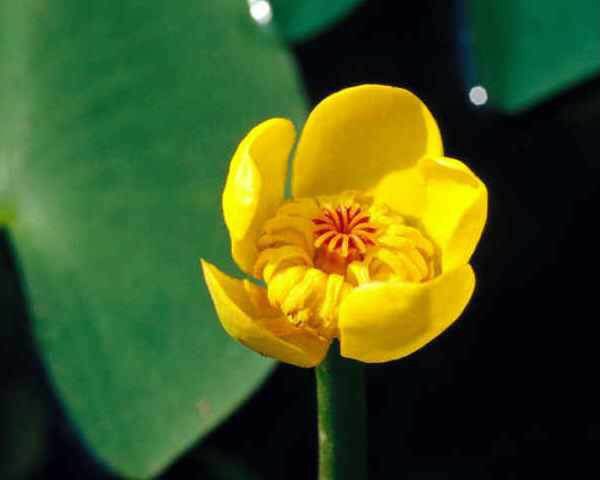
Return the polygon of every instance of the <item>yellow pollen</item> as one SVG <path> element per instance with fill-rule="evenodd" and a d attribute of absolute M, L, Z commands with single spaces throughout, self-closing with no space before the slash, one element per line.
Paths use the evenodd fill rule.
<path fill-rule="evenodd" d="M 314 246 L 317 250 L 317 263 L 327 266 L 327 270 L 337 271 L 344 270 L 346 265 L 354 261 L 363 259 L 368 247 L 376 244 L 375 239 L 376 227 L 370 221 L 370 217 L 362 211 L 361 207 L 355 204 L 348 206 L 341 205 L 336 208 L 324 207 L 321 214 L 311 219 L 314 226 Z"/>

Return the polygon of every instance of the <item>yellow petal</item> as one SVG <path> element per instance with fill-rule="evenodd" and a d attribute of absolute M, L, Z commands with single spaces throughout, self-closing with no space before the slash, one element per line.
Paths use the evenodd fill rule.
<path fill-rule="evenodd" d="M 425 179 L 421 170 L 417 168 L 405 168 L 407 169 L 393 171 L 384 176 L 378 184 L 369 193 L 373 195 L 376 202 L 385 204 L 390 207 L 397 213 L 404 216 L 418 218 L 422 216 L 426 203 L 426 184 Z"/>
<path fill-rule="evenodd" d="M 295 197 L 335 194 L 345 190 L 370 190 L 388 173 L 415 165 L 420 158 L 426 155 L 436 157 L 442 155 L 442 143 L 436 122 L 426 107 L 415 95 L 404 89 L 380 85 L 363 85 L 342 90 L 326 98 L 310 114 L 299 142 L 293 168 L 293 192 Z"/>
<path fill-rule="evenodd" d="M 451 270 L 468 262 L 481 236 L 487 217 L 487 190 L 484 184 L 468 167 L 458 160 L 447 158 L 440 158 L 436 159 L 426 158 L 421 161 L 420 168 L 425 176 L 427 188 L 427 197 L 425 210 L 421 218 L 427 233 L 441 250 L 443 271 Z"/>
<path fill-rule="evenodd" d="M 233 258 L 244 272 L 251 274 L 257 254 L 256 245 L 262 224 L 274 214 L 283 199 L 288 157 L 294 142 L 295 131 L 291 122 L 285 119 L 277 118 L 265 121 L 254 128 L 243 140 L 232 158 L 223 195 L 223 207 L 225 220 L 231 239 Z"/>
<path fill-rule="evenodd" d="M 338 328 L 339 326 L 341 352 L 342 356 L 372 363 L 391 361 L 406 356 L 424 346 L 442 332 L 457 319 L 469 301 L 475 286 L 475 278 L 472 268 L 467 264 L 455 270 L 443 274 L 428 283 L 376 282 L 357 287 L 345 298 L 340 307 Z"/>
<path fill-rule="evenodd" d="M 322 361 L 328 349 L 330 342 L 314 334 L 292 325 L 276 310 L 269 305 L 266 295 L 265 289 L 250 282 L 232 278 L 222 272 L 212 264 L 202 260 L 201 264 L 205 280 L 219 319 L 228 334 L 249 348 L 267 356 L 275 358 L 287 363 L 302 367 L 313 367 Z"/>

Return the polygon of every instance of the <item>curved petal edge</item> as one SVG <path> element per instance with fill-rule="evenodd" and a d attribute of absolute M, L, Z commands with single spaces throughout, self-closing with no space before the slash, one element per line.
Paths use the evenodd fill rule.
<path fill-rule="evenodd" d="M 251 275 L 256 255 L 256 243 L 260 228 L 267 219 L 272 216 L 283 200 L 288 158 L 295 139 L 295 130 L 293 125 L 288 119 L 274 118 L 261 123 L 249 132 L 239 145 L 231 161 L 222 199 L 225 222 L 230 235 L 233 258 L 243 271 Z"/>
<path fill-rule="evenodd" d="M 472 295 L 475 285 L 475 275 L 470 265 L 465 265 L 450 272 L 445 273 L 429 282 L 420 284 L 397 282 L 390 283 L 376 282 L 356 288 L 342 301 L 339 318 L 340 346 L 342 356 L 370 363 L 386 362 L 404 357 L 418 350 L 439 335 L 460 316 Z"/>
<path fill-rule="evenodd" d="M 487 218 L 488 194 L 485 184 L 463 163 L 455 159 L 442 157 L 437 159 L 424 158 L 421 163 L 421 169 L 425 178 L 426 186 L 426 204 L 422 217 L 422 221 L 427 233 L 440 249 L 442 257 L 442 271 L 452 270 L 458 266 L 468 263 L 481 237 Z"/>
<path fill-rule="evenodd" d="M 247 347 L 263 355 L 300 367 L 313 367 L 319 364 L 326 355 L 330 342 L 322 338 L 299 329 L 292 325 L 268 304 L 265 289 L 245 280 L 241 280 L 230 277 L 208 262 L 201 260 L 201 268 L 218 317 L 223 327 L 229 335 Z"/>
<path fill-rule="evenodd" d="M 422 101 L 408 90 L 384 85 L 362 85 L 342 90 L 328 97 L 316 106 L 309 116 L 301 136 L 293 164 L 293 195 L 298 197 L 335 194 L 347 190 L 370 190 L 389 172 L 405 169 L 415 165 L 422 156 L 442 156 L 443 150 L 440 133 L 434 118 Z"/>

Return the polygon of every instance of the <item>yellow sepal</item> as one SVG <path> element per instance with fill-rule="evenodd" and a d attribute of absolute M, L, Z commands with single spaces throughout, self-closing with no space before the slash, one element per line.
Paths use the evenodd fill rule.
<path fill-rule="evenodd" d="M 426 283 L 384 282 L 376 282 L 357 287 L 345 298 L 340 307 L 339 320 L 338 324 L 342 356 L 370 363 L 386 362 L 404 357 L 421 348 L 441 333 L 458 318 L 467 304 L 474 290 L 475 278 L 472 268 L 467 264 L 444 274 Z"/>
<path fill-rule="evenodd" d="M 415 165 L 422 156 L 441 157 L 443 150 L 440 134 L 435 120 L 425 105 L 415 95 L 404 89 L 379 85 L 363 85 L 342 90 L 328 97 L 316 106 L 309 116 L 299 142 L 293 168 L 293 192 L 296 197 L 336 194 L 346 190 L 371 190 L 384 177 L 391 172 L 405 169 Z"/>
<path fill-rule="evenodd" d="M 468 263 L 481 236 L 487 217 L 487 190 L 484 184 L 468 167 L 458 160 L 447 158 L 424 158 L 420 163 L 420 169 L 425 177 L 426 187 L 426 205 L 421 218 L 425 231 L 440 249 L 442 271 L 452 270 L 461 265 Z"/>
<path fill-rule="evenodd" d="M 303 329 L 292 325 L 279 311 L 270 306 L 264 289 L 246 280 L 239 280 L 226 275 L 213 265 L 203 260 L 201 264 L 207 286 L 222 325 L 228 334 L 247 347 L 264 355 L 301 367 L 312 367 L 318 365 L 323 359 L 329 347 L 330 341 Z"/>
<path fill-rule="evenodd" d="M 427 190 L 424 176 L 422 171 L 416 165 L 412 167 L 391 172 L 384 176 L 370 192 L 373 196 L 376 202 L 387 205 L 400 215 L 411 218 L 420 218 L 425 208 L 427 200 Z"/>
<path fill-rule="evenodd" d="M 292 123 L 287 119 L 276 118 L 265 121 L 252 129 L 239 145 L 231 161 L 223 195 L 223 204 L 224 216 L 231 240 L 232 256 L 241 269 L 251 275 L 257 255 L 256 243 L 263 223 L 273 215 L 283 200 L 288 158 L 295 139 L 295 131 Z"/>

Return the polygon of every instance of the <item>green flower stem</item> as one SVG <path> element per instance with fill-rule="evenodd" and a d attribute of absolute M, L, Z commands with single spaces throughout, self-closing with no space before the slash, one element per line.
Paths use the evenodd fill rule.
<path fill-rule="evenodd" d="M 363 480 L 367 479 L 366 450 L 366 413 L 364 368 L 361 363 L 340 357 L 339 348 L 337 342 L 332 347 L 326 359 L 316 369 L 319 441 L 319 480 Z"/>

